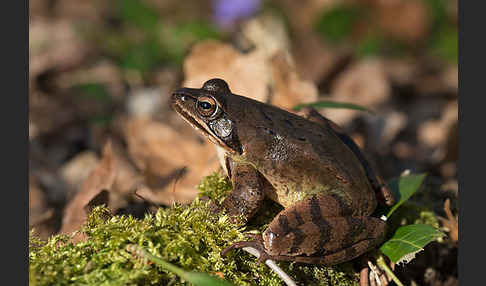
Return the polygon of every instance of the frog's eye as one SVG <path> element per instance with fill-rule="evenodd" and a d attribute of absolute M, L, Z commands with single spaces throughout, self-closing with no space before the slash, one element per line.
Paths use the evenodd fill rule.
<path fill-rule="evenodd" d="M 207 117 L 213 116 L 218 110 L 218 106 L 215 101 L 214 98 L 204 96 L 199 98 L 196 104 L 196 108 L 197 110 L 202 116 Z"/>

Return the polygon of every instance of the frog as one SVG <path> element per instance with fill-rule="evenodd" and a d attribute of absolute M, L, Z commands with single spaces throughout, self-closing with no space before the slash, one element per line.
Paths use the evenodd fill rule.
<path fill-rule="evenodd" d="M 292 261 L 310 264 L 335 265 L 351 260 L 379 246 L 386 234 L 386 221 L 372 215 L 378 204 L 392 205 L 394 201 L 393 194 L 367 160 L 355 142 L 336 124 L 312 108 L 306 108 L 298 114 L 243 96 L 232 93 L 224 79 L 214 78 L 205 82 L 201 88 L 181 87 L 171 94 L 170 105 L 181 117 L 215 146 L 222 168 L 232 183 L 232 189 L 222 202 L 221 207 L 234 221 L 244 225 L 261 209 L 264 198 L 272 200 L 283 207 L 261 234 L 249 235 L 251 240 L 235 242 L 221 252 L 223 257 L 232 249 L 252 247 L 258 251 L 258 261 L 262 262 L 270 259 L 276 261 Z"/>

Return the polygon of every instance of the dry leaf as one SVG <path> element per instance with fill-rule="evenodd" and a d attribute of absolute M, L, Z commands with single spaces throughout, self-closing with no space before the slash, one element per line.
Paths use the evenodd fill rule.
<path fill-rule="evenodd" d="M 446 214 L 447 218 L 447 219 L 442 217 L 438 217 L 440 221 L 441 221 L 443 226 L 447 228 L 449 233 L 449 236 L 455 244 L 458 240 L 458 221 L 457 216 L 454 216 L 450 208 L 450 199 L 446 199 L 445 203 L 444 204 L 444 210 Z"/>
<path fill-rule="evenodd" d="M 352 50 L 350 48 L 344 47 L 341 49 L 336 49 L 329 45 L 323 42 L 319 35 L 314 34 L 310 32 L 306 32 L 297 35 L 298 39 L 293 48 L 297 71 L 303 78 L 315 82 L 327 81 L 335 71 L 339 69 L 342 63 L 346 63 Z"/>
<path fill-rule="evenodd" d="M 135 190 L 144 183 L 144 178 L 131 162 L 120 142 L 112 139 L 112 154 L 116 171 L 116 177 L 114 182 L 110 191 L 110 202 L 109 206 L 112 211 L 115 212 L 119 209 L 125 207 L 131 199 L 132 201 Z"/>
<path fill-rule="evenodd" d="M 282 54 L 287 60 L 291 60 L 290 51 L 291 44 L 288 36 L 286 27 L 281 17 L 278 17 L 271 13 L 264 13 L 259 16 L 251 19 L 244 24 L 241 29 L 242 31 L 241 36 L 250 43 L 248 44 L 252 50 L 251 52 L 263 53 L 266 59 L 272 59 L 277 54 Z"/>
<path fill-rule="evenodd" d="M 48 237 L 54 233 L 54 231 L 50 224 L 47 223 L 48 220 L 53 217 L 54 211 L 48 207 L 48 203 L 44 192 L 39 188 L 35 180 L 32 176 L 29 176 L 29 228 L 34 228 L 37 235 L 43 239 Z"/>
<path fill-rule="evenodd" d="M 57 17 L 62 17 L 68 19 L 73 19 L 79 21 L 91 21 L 101 20 L 101 17 L 108 11 L 103 11 L 105 6 L 109 6 L 103 1 L 77 0 L 64 0 L 62 1 L 56 1 L 55 4 L 51 4 L 55 13 Z"/>
<path fill-rule="evenodd" d="M 87 54 L 87 45 L 81 39 L 75 29 L 73 22 L 65 20 L 47 21 L 46 19 L 36 18 L 29 23 L 29 75 L 31 79 L 35 78 L 39 74 L 49 69 L 65 70 L 78 65 L 82 62 Z"/>
<path fill-rule="evenodd" d="M 417 135 L 420 142 L 426 146 L 434 148 L 438 147 L 445 144 L 447 140 L 448 132 L 458 120 L 458 106 L 457 101 L 451 101 L 443 110 L 442 115 L 440 119 L 436 120 L 430 120 L 420 125 L 417 131 Z"/>
<path fill-rule="evenodd" d="M 352 49 L 345 47 L 341 47 L 337 49 L 331 45 L 326 44 L 322 39 L 322 36 L 315 32 L 314 26 L 318 18 L 327 10 L 341 4 L 341 0 L 309 0 L 305 1 L 281 0 L 279 2 L 287 16 L 292 32 L 292 49 L 297 70 L 302 78 L 315 82 L 319 82 L 326 79 L 340 61 L 349 55 Z"/>
<path fill-rule="evenodd" d="M 379 59 L 368 58 L 356 62 L 341 74 L 340 74 L 331 87 L 331 92 L 332 100 L 340 102 L 352 103 L 363 106 L 372 110 L 379 104 L 383 102 L 389 98 L 391 91 L 391 87 L 384 69 L 383 64 Z M 326 109 L 324 112 L 326 116 L 330 118 L 339 125 L 345 125 L 358 115 L 359 111 L 344 109 Z"/>
<path fill-rule="evenodd" d="M 92 171 L 99 164 L 99 159 L 95 152 L 91 151 L 87 151 L 80 153 L 73 158 L 62 166 L 60 170 L 60 173 L 65 182 L 70 186 L 70 191 L 73 192 L 69 194 L 68 197 L 73 195 L 78 192 L 81 188 L 82 184 L 86 179 Z"/>
<path fill-rule="evenodd" d="M 305 1 L 283 0 L 278 0 L 279 4 L 284 8 L 287 15 L 289 15 L 288 20 L 294 29 L 301 31 L 311 30 L 317 19 L 323 12 L 333 7 L 342 3 L 342 0 L 309 0 Z"/>
<path fill-rule="evenodd" d="M 184 69 L 185 79 L 183 86 L 187 87 L 200 88 L 204 82 L 212 78 L 222 78 L 228 83 L 232 92 L 241 95 L 255 99 L 259 101 L 266 102 L 268 95 L 268 87 L 270 80 L 271 72 L 270 68 L 266 62 L 266 54 L 258 52 L 251 52 L 247 54 L 240 53 L 230 45 L 211 40 L 196 44 L 184 62 Z"/>
<path fill-rule="evenodd" d="M 393 1 L 377 1 L 378 5 L 378 14 L 377 19 L 381 29 L 386 33 L 395 38 L 412 43 L 424 38 L 426 36 L 429 29 L 430 21 L 426 5 L 424 1 L 410 0 L 397 0 Z"/>
<path fill-rule="evenodd" d="M 196 45 L 184 63 L 185 79 L 183 86 L 196 88 L 200 88 L 206 80 L 216 77 L 223 78 L 229 85 L 233 93 L 248 97 L 264 102 L 268 100 L 269 91 L 272 91 L 271 103 L 282 108 L 290 108 L 300 103 L 311 102 L 317 100 L 318 92 L 316 87 L 312 82 L 303 80 L 298 75 L 286 50 L 268 44 L 270 48 L 263 43 L 261 49 L 257 49 L 247 54 L 240 53 L 228 45 L 213 41 L 209 41 Z"/>
<path fill-rule="evenodd" d="M 204 139 L 200 138 L 196 131 L 190 130 L 190 134 L 178 132 L 166 125 L 146 118 L 132 118 L 127 120 L 125 127 L 125 136 L 128 147 L 128 152 L 139 169 L 143 171 L 146 176 L 145 186 L 136 191 L 139 195 L 154 203 L 168 205 L 177 202 L 187 203 L 193 200 L 197 194 L 196 186 L 203 177 L 218 169 L 219 164 L 214 147 Z M 180 170 L 187 166 L 187 172 L 179 180 L 173 191 L 173 182 Z M 147 180 L 147 175 L 158 178 L 159 182 L 150 186 Z"/>
<path fill-rule="evenodd" d="M 89 202 L 104 190 L 109 190 L 111 189 L 116 177 L 115 164 L 113 158 L 111 142 L 107 142 L 104 147 L 102 158 L 98 165 L 90 174 L 83 184 L 81 189 L 68 204 L 65 210 L 60 233 L 67 234 L 77 230 L 85 223 L 87 216 L 85 209 Z M 83 234 L 80 233 L 72 239 L 75 242 L 85 239 Z"/>
<path fill-rule="evenodd" d="M 278 53 L 273 57 L 272 62 L 273 79 L 274 83 L 273 94 L 271 99 L 271 103 L 282 108 L 289 109 L 301 103 L 306 103 L 315 102 L 318 97 L 318 91 L 316 86 L 312 82 L 303 80 L 299 77 L 293 66 L 292 67 L 283 53 Z"/>
<path fill-rule="evenodd" d="M 419 65 L 416 60 L 409 58 L 382 58 L 383 63 L 383 67 L 389 79 L 393 84 L 401 86 L 413 85 L 419 75 Z"/>

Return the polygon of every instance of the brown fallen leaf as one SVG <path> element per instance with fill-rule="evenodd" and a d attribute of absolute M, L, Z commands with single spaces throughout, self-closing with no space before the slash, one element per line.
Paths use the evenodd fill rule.
<path fill-rule="evenodd" d="M 282 108 L 289 109 L 301 103 L 308 103 L 317 101 L 318 95 L 318 91 L 316 85 L 309 81 L 302 80 L 297 73 L 294 67 L 289 62 L 289 61 L 281 51 L 272 58 L 272 67 L 274 87 L 273 88 L 273 95 L 271 99 L 271 103 Z"/>
<path fill-rule="evenodd" d="M 283 0 L 279 0 L 279 5 L 287 16 L 288 24 L 290 24 L 292 35 L 292 48 L 293 56 L 298 73 L 303 78 L 318 83 L 329 78 L 329 76 L 340 62 L 345 58 L 349 56 L 352 51 L 349 47 L 342 47 L 336 48 L 335 45 L 329 44 L 324 41 L 321 35 L 318 34 L 314 28 L 315 24 L 318 19 L 325 11 L 338 5 L 342 4 L 342 0 L 309 0 L 303 1 Z"/>
<path fill-rule="evenodd" d="M 88 177 L 83 183 L 82 188 L 68 204 L 65 210 L 60 233 L 69 234 L 79 229 L 85 223 L 87 216 L 85 208 L 91 201 L 103 191 L 111 189 L 115 180 L 116 174 L 115 165 L 112 152 L 112 146 L 110 141 L 108 141 L 103 148 L 103 156 L 97 167 L 92 171 Z M 85 239 L 85 234 L 79 233 L 72 239 L 74 243 Z"/>
<path fill-rule="evenodd" d="M 413 43 L 425 37 L 429 29 L 430 23 L 430 17 L 425 2 L 416 0 L 396 0 L 394 1 L 376 1 L 377 5 L 377 15 L 376 19 L 383 32 L 395 38 L 409 43 Z"/>
<path fill-rule="evenodd" d="M 251 52 L 263 53 L 267 59 L 271 59 L 275 55 L 279 53 L 284 53 L 288 60 L 290 57 L 290 51 L 291 43 L 287 31 L 287 27 L 281 18 L 272 13 L 266 13 L 264 12 L 258 16 L 250 19 L 244 23 L 241 28 L 241 34 L 237 34 L 240 36 L 247 42 L 247 48 L 251 50 Z"/>
<path fill-rule="evenodd" d="M 144 183 L 144 175 L 139 172 L 129 158 L 126 151 L 122 144 L 115 139 L 111 139 L 112 145 L 112 153 L 116 174 L 115 180 L 110 191 L 110 199 L 109 206 L 112 211 L 115 212 L 119 209 L 125 207 L 133 198 L 134 191 Z"/>
<path fill-rule="evenodd" d="M 272 17 L 265 15 L 248 23 L 244 28 L 246 35 L 252 42 L 255 48 L 248 53 L 241 53 L 229 45 L 215 41 L 209 41 L 201 43 L 195 46 L 184 63 L 185 80 L 182 86 L 200 88 L 206 80 L 216 77 L 223 78 L 229 85 L 232 92 L 264 102 L 267 102 L 271 93 L 271 104 L 288 109 L 300 103 L 305 103 L 315 101 L 318 95 L 317 87 L 310 81 L 304 80 L 298 75 L 288 48 L 285 42 L 277 44 L 277 40 L 271 41 L 267 38 L 275 38 L 271 31 L 262 27 L 261 23 L 270 21 L 273 25 L 277 25 L 271 21 Z"/>
<path fill-rule="evenodd" d="M 457 133 L 458 111 L 458 103 L 454 100 L 447 104 L 443 110 L 440 118 L 426 121 L 419 126 L 417 132 L 417 136 L 421 145 L 429 148 L 433 148 L 437 150 L 436 156 L 432 157 L 432 161 L 438 162 L 444 160 L 445 158 L 450 159 L 454 159 L 454 152 L 457 156 Z"/>
<path fill-rule="evenodd" d="M 268 96 L 268 89 L 271 73 L 270 68 L 266 61 L 267 57 L 266 53 L 256 52 L 252 52 L 245 54 L 239 52 L 230 45 L 217 41 L 211 40 L 199 43 L 195 45 L 186 59 L 183 66 L 185 78 L 183 86 L 188 87 L 200 88 L 206 80 L 213 78 L 222 78 L 228 83 L 233 93 L 243 95 L 266 103 Z"/>
<path fill-rule="evenodd" d="M 288 20 L 294 29 L 296 29 L 300 31 L 311 30 L 319 16 L 327 10 L 337 5 L 341 4 L 342 0 L 309 0 L 303 1 L 283 0 L 279 0 L 279 5 L 283 8 L 285 12 L 288 16 Z"/>
<path fill-rule="evenodd" d="M 271 14 L 265 13 L 243 24 L 239 38 L 244 39 L 252 48 L 246 53 L 240 52 L 228 44 L 212 40 L 199 43 L 194 46 L 184 62 L 184 71 L 185 79 L 183 85 L 187 87 L 193 87 L 200 88 L 205 81 L 217 77 L 224 79 L 229 85 L 232 92 L 241 95 L 263 102 L 267 102 L 275 84 L 273 77 L 274 66 L 273 59 L 277 54 L 288 62 L 292 62 L 290 51 L 290 43 L 285 26 L 281 19 Z"/>
<path fill-rule="evenodd" d="M 29 176 L 29 229 L 34 228 L 36 233 L 41 239 L 45 239 L 52 235 L 55 231 L 49 221 L 54 216 L 54 210 L 48 206 L 48 202 L 44 192 L 40 189 L 35 179 L 31 176 Z"/>
<path fill-rule="evenodd" d="M 190 129 L 183 133 L 178 132 L 166 124 L 158 122 L 148 118 L 130 118 L 125 123 L 124 135 L 128 146 L 128 152 L 135 164 L 142 172 L 145 177 L 144 185 L 137 189 L 137 193 L 144 198 L 156 204 L 170 205 L 174 202 L 188 203 L 194 199 L 197 194 L 196 186 L 203 177 L 218 169 L 219 165 L 215 149 L 206 139 L 200 138 L 196 131 Z M 178 181 L 174 192 L 172 183 L 177 176 L 181 169 L 187 167 L 187 171 Z"/>
<path fill-rule="evenodd" d="M 51 69 L 62 70 L 66 70 L 79 65 L 88 53 L 88 47 L 76 31 L 74 22 L 66 20 L 60 20 L 52 21 L 42 18 L 35 18 L 29 22 L 29 75 L 32 80 L 44 71 Z"/>
<path fill-rule="evenodd" d="M 381 60 L 374 58 L 370 58 L 360 60 L 353 64 L 336 78 L 331 87 L 330 93 L 332 97 L 331 100 L 334 101 L 357 104 L 365 107 L 374 110 L 377 105 L 388 99 L 391 93 L 391 87 L 383 66 Z M 327 109 L 322 112 L 339 125 L 344 126 L 360 113 L 359 111 L 346 109 Z"/>
<path fill-rule="evenodd" d="M 109 199 L 109 193 L 107 190 L 103 190 L 95 196 L 85 205 L 84 210 L 87 214 L 91 213 L 96 206 L 104 205 L 108 205 Z"/>
<path fill-rule="evenodd" d="M 447 218 L 444 218 L 439 216 L 438 218 L 442 223 L 443 226 L 448 229 L 449 235 L 449 236 L 454 243 L 457 243 L 458 239 L 459 232 L 458 229 L 458 218 L 452 214 L 452 212 L 450 208 L 450 199 L 446 199 L 445 203 L 444 204 L 444 210 L 446 214 Z"/>
<path fill-rule="evenodd" d="M 297 71 L 298 71 L 302 78 L 318 83 L 331 81 L 333 74 L 340 70 L 342 65 L 347 63 L 352 52 L 352 49 L 346 47 L 339 49 L 332 47 L 332 45 L 324 43 L 319 35 L 317 35 L 312 31 L 305 31 L 295 36 L 299 39 L 295 41 L 295 47 L 293 47 Z"/>
<path fill-rule="evenodd" d="M 99 163 L 99 159 L 95 152 L 91 151 L 85 151 L 78 154 L 62 166 L 60 170 L 60 173 L 65 182 L 69 185 L 70 189 L 69 192 L 68 197 L 72 197 L 80 190 L 83 183 L 92 171 Z"/>
<path fill-rule="evenodd" d="M 108 5 L 102 1 L 90 1 L 68 0 L 63 1 L 55 2 L 55 4 L 51 4 L 51 8 L 57 17 L 76 20 L 78 21 L 91 22 L 98 20 L 102 20 L 103 15 L 108 12 L 107 9 Z"/>

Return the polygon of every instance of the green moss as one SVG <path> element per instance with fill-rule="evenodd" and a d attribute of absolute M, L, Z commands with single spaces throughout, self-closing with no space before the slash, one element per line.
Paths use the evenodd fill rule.
<path fill-rule="evenodd" d="M 220 173 L 216 172 L 204 178 L 201 182 L 197 187 L 198 188 L 200 197 L 207 197 L 212 200 L 220 204 L 221 204 L 225 197 L 227 193 L 231 190 L 232 186 L 231 182 L 224 176 Z"/>
<path fill-rule="evenodd" d="M 278 212 L 279 208 L 268 201 L 269 207 L 262 211 L 262 217 L 253 220 L 246 229 L 230 223 L 226 215 L 214 215 L 209 210 L 209 202 L 198 198 L 188 206 L 175 205 L 171 208 L 159 209 L 156 214 L 147 214 L 144 219 L 136 219 L 130 216 L 112 216 L 106 208 L 98 207 L 91 214 L 82 230 L 88 237 L 86 241 L 75 244 L 70 242 L 70 236 L 64 235 L 53 236 L 46 242 L 41 241 L 31 232 L 29 239 L 29 277 L 31 285 L 65 285 L 69 284 L 84 285 L 189 285 L 177 276 L 155 265 L 141 261 L 125 250 L 126 245 L 131 244 L 141 245 L 149 252 L 186 270 L 223 275 L 225 279 L 237 285 L 282 285 L 280 278 L 265 265 L 258 265 L 254 257 L 241 250 L 231 251 L 226 258 L 221 258 L 220 251 L 233 242 L 246 239 L 243 232 L 253 228 L 262 229 L 263 225 L 269 222 L 274 212 Z M 350 271 L 343 271 L 346 265 L 337 267 L 327 267 L 283 262 L 278 264 L 300 284 L 311 285 L 357 285 L 358 275 Z M 202 194 L 220 201 L 232 186 L 221 174 L 214 174 L 205 178 L 199 187 Z"/>

